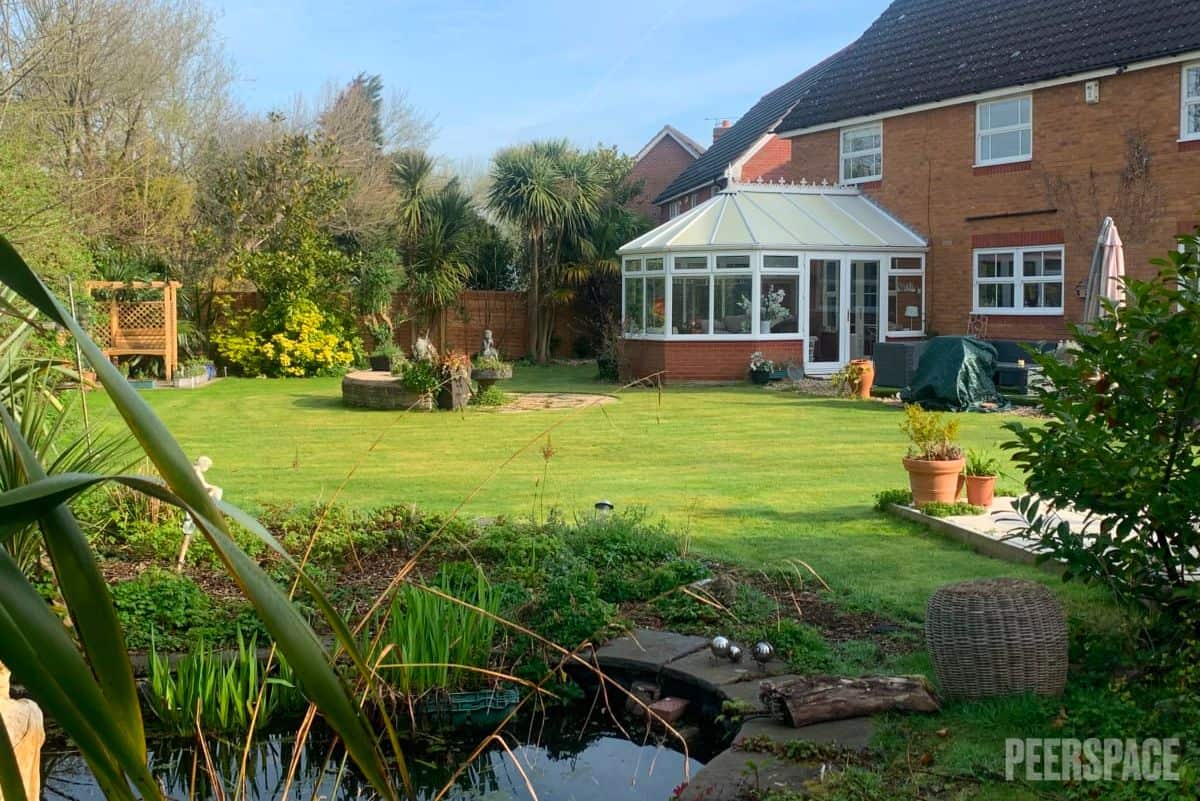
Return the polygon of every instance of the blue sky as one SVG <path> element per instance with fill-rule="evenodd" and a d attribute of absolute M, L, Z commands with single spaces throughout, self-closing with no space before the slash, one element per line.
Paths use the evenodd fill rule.
<path fill-rule="evenodd" d="M 233 93 L 250 111 L 288 110 L 298 94 L 315 100 L 328 85 L 344 83 L 360 72 L 382 74 L 386 87 L 406 90 L 410 102 L 435 122 L 434 152 L 451 159 L 484 163 L 498 147 L 535 138 L 565 136 L 583 146 L 605 141 L 633 154 L 665 123 L 672 123 L 705 145 L 711 139 L 712 118 L 736 118 L 764 94 L 854 39 L 887 5 L 881 0 L 762 2 L 753 0 L 611 0 L 607 2 L 460 2 L 353 0 L 346 2 L 299 0 L 209 0 L 218 17 L 217 26 L 238 74 Z"/>

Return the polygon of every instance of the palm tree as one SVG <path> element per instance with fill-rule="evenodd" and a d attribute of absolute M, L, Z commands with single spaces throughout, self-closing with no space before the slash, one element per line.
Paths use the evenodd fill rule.
<path fill-rule="evenodd" d="M 460 295 L 472 271 L 464 256 L 470 231 L 477 218 L 469 197 L 455 180 L 451 180 L 448 184 L 431 197 L 423 212 L 423 223 L 415 242 L 414 259 L 409 267 L 406 286 L 411 304 L 416 308 L 428 332 L 441 315 Z"/>
<path fill-rule="evenodd" d="M 553 307 L 560 289 L 562 254 L 587 230 L 596 212 L 601 190 L 594 164 L 588 155 L 579 153 L 564 140 L 551 140 L 502 150 L 493 160 L 488 205 L 499 218 L 517 228 L 527 247 L 528 269 L 527 303 L 529 318 L 529 351 L 537 361 L 543 363 L 549 359 L 549 346 L 553 325 Z"/>

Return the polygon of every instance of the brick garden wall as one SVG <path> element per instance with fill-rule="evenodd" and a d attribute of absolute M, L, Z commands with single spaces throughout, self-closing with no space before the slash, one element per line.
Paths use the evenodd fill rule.
<path fill-rule="evenodd" d="M 620 368 L 622 381 L 630 381 L 663 372 L 662 383 L 675 383 L 683 381 L 738 381 L 747 379 L 749 358 L 753 352 L 760 351 L 768 358 L 779 364 L 786 362 L 802 364 L 804 356 L 803 339 L 792 340 L 698 341 L 670 342 L 658 340 L 624 340 Z"/>
<path fill-rule="evenodd" d="M 975 103 L 967 103 L 883 120 L 883 180 L 863 189 L 930 241 L 926 283 L 927 331 L 942 334 L 964 333 L 972 304 L 972 250 L 983 242 L 995 245 L 1049 243 L 1047 236 L 1065 245 L 1064 316 L 1049 317 L 990 315 L 987 336 L 994 338 L 1061 338 L 1067 335 L 1066 323 L 1080 319 L 1083 301 L 1076 296 L 1076 286 L 1087 277 L 1100 222 L 1107 215 L 1113 216 L 1124 242 L 1127 273 L 1146 279 L 1157 269 L 1148 262 L 1174 246 L 1173 237 L 1200 222 L 1200 150 L 1179 142 L 1181 66 L 1167 65 L 1100 79 L 1101 102 L 1086 105 L 1082 81 L 1033 91 L 1033 161 L 996 168 L 975 168 Z M 838 180 L 838 132 L 832 129 L 792 139 L 793 174 L 797 178 Z"/>

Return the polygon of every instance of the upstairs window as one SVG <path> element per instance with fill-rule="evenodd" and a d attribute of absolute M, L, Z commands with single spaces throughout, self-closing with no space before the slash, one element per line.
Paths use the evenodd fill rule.
<path fill-rule="evenodd" d="M 882 179 L 882 122 L 842 130 L 841 135 L 840 168 L 840 184 L 854 184 Z"/>
<path fill-rule="evenodd" d="M 1030 160 L 1032 155 L 1032 96 L 1026 95 L 977 104 L 976 145 L 976 163 L 981 166 Z"/>
<path fill-rule="evenodd" d="M 1200 63 L 1184 65 L 1182 74 L 1181 127 L 1181 139 L 1195 140 L 1200 138 Z"/>

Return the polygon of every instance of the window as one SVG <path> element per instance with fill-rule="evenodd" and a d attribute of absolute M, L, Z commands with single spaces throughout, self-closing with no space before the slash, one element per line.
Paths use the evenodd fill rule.
<path fill-rule="evenodd" d="M 841 132 L 840 171 L 840 182 L 844 184 L 852 184 L 882 179 L 882 122 L 846 129 Z"/>
<path fill-rule="evenodd" d="M 652 278 L 648 276 L 645 280 L 645 332 L 649 334 L 663 334 L 665 330 L 666 310 L 665 277 Z"/>
<path fill-rule="evenodd" d="M 708 276 L 689 276 L 672 278 L 672 334 L 710 334 L 709 314 L 710 280 Z"/>
<path fill-rule="evenodd" d="M 765 255 L 763 258 L 763 271 L 788 270 L 795 270 L 799 268 L 799 257 L 794 255 Z"/>
<path fill-rule="evenodd" d="M 923 309 L 924 263 L 922 257 L 893 257 L 890 262 L 887 284 L 887 333 L 894 335 L 913 335 L 923 333 Z"/>
<path fill-rule="evenodd" d="M 975 251 L 974 277 L 975 293 L 975 312 L 980 313 L 1041 314 L 1061 314 L 1063 309 L 1064 256 L 1062 246 Z"/>
<path fill-rule="evenodd" d="M 664 268 L 664 260 L 661 256 L 654 258 L 647 258 L 645 261 L 645 270 L 648 272 L 662 272 Z"/>
<path fill-rule="evenodd" d="M 644 308 L 643 304 L 644 294 L 644 280 L 640 277 L 626 276 L 624 283 L 624 333 L 636 335 L 644 333 Z"/>
<path fill-rule="evenodd" d="M 716 257 L 716 267 L 718 270 L 725 269 L 744 269 L 748 270 L 750 267 L 750 259 L 748 255 L 723 255 Z"/>
<path fill-rule="evenodd" d="M 748 276 L 717 276 L 714 280 L 714 316 L 713 333 L 722 334 L 750 334 L 752 325 L 752 277 Z"/>
<path fill-rule="evenodd" d="M 693 270 L 706 270 L 708 266 L 708 261 L 706 256 L 676 256 L 673 261 L 673 268 L 678 271 Z"/>
<path fill-rule="evenodd" d="M 760 314 L 759 333 L 763 335 L 770 334 L 799 334 L 799 303 L 800 281 L 798 273 L 790 275 L 763 275 L 760 279 Z"/>
<path fill-rule="evenodd" d="M 680 200 L 673 200 L 668 205 L 668 219 L 674 218 L 680 214 L 682 210 Z"/>
<path fill-rule="evenodd" d="M 999 164 L 1030 160 L 1032 153 L 1032 96 L 1017 97 L 977 104 L 976 138 L 977 142 L 976 163 L 980 165 Z"/>
<path fill-rule="evenodd" d="M 1181 125 L 1180 139 L 1200 139 L 1200 63 L 1184 65 L 1182 76 Z"/>
<path fill-rule="evenodd" d="M 624 259 L 624 268 L 625 272 L 639 272 L 641 269 L 642 263 L 641 259 Z"/>

